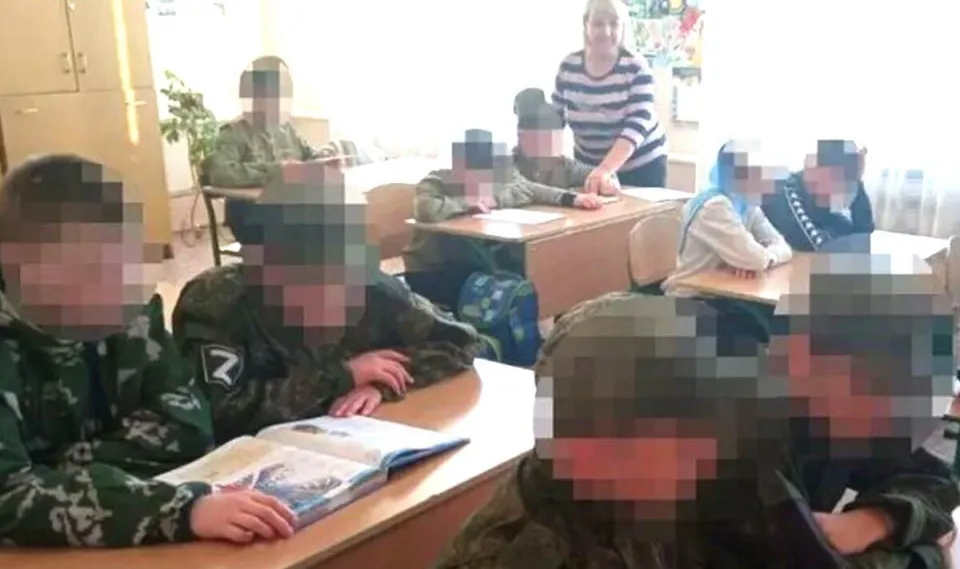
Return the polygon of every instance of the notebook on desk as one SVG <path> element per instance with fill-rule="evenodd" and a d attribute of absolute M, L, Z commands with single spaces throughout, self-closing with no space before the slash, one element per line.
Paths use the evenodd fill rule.
<path fill-rule="evenodd" d="M 508 209 L 497 209 L 488 213 L 476 214 L 473 217 L 480 219 L 526 225 L 535 225 L 563 219 L 564 215 L 556 213 L 519 209 Z"/>
<path fill-rule="evenodd" d="M 620 191 L 623 195 L 651 202 L 672 201 L 685 201 L 692 198 L 693 194 L 687 192 L 665 188 L 654 188 L 625 188 Z"/>
<path fill-rule="evenodd" d="M 314 522 L 383 485 L 391 472 L 469 442 L 465 438 L 366 417 L 346 418 L 323 417 L 278 425 L 264 429 L 254 437 L 240 437 L 229 442 L 197 461 L 157 477 L 161 480 L 173 484 L 195 481 L 207 482 L 219 490 L 252 489 L 271 495 L 288 505 L 298 517 L 298 528 Z"/>

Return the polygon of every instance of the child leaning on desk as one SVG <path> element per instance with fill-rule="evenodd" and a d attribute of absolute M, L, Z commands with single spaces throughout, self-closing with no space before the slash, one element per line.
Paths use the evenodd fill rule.
<path fill-rule="evenodd" d="M 696 196 L 684 206 L 676 267 L 674 273 L 664 281 L 663 289 L 666 294 L 674 296 L 697 296 L 697 292 L 681 285 L 683 279 L 704 271 L 725 270 L 743 278 L 755 278 L 760 273 L 789 261 L 792 257 L 792 250 L 784 238 L 769 221 L 759 206 L 763 196 L 773 191 L 773 181 L 765 179 L 763 167 L 749 165 L 749 152 L 756 149 L 756 145 L 739 141 L 729 141 L 720 148 L 715 165 L 711 172 L 710 187 Z M 741 316 L 745 331 L 763 341 L 768 340 L 767 323 L 772 315 L 770 308 L 756 303 L 731 299 L 711 298 L 707 302 L 725 313 Z"/>
<path fill-rule="evenodd" d="M 29 159 L 8 172 L 0 188 L 0 258 L 6 283 L 0 296 L 0 479 L 0 547 L 118 547 L 204 539 L 223 539 L 239 542 L 292 535 L 294 514 L 275 498 L 256 492 L 213 493 L 204 483 L 168 484 L 153 477 L 199 458 L 213 446 L 210 409 L 190 370 L 186 370 L 164 325 L 162 298 L 153 291 L 161 257 L 143 237 L 143 206 L 128 187 L 99 164 L 72 155 L 48 155 Z"/>
<path fill-rule="evenodd" d="M 603 205 L 597 196 L 544 185 L 527 179 L 519 172 L 505 146 L 494 142 L 492 133 L 482 130 L 467 130 L 463 141 L 452 144 L 452 169 L 433 171 L 417 185 L 414 214 L 417 222 L 439 222 L 465 215 L 489 212 L 494 209 L 519 208 L 537 204 L 598 210 Z M 479 260 L 476 246 L 487 247 L 468 238 L 415 230 L 411 245 L 404 251 L 405 279 L 412 290 L 439 305 L 455 311 L 461 287 L 472 272 L 484 269 Z M 497 258 L 499 269 L 522 273 L 522 256 L 519 251 L 507 251 L 504 259 Z"/>

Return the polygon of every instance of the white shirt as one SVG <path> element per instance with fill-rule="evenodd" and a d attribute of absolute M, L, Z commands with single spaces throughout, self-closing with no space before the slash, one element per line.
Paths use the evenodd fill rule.
<path fill-rule="evenodd" d="M 750 206 L 745 221 L 741 221 L 730 200 L 723 196 L 716 196 L 706 201 L 690 223 L 683 251 L 679 253 L 675 272 L 663 282 L 663 291 L 670 296 L 700 296 L 699 291 L 678 286 L 677 281 L 699 272 L 718 269 L 726 266 L 758 273 L 787 262 L 792 258 L 792 251 L 782 235 L 772 225 L 759 207 Z M 684 209 L 684 219 L 693 202 L 688 202 Z"/>

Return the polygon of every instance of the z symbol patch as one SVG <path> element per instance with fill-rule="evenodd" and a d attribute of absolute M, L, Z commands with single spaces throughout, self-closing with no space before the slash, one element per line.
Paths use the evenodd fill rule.
<path fill-rule="evenodd" d="M 202 348 L 201 354 L 205 379 L 210 384 L 218 384 L 228 390 L 232 390 L 238 381 L 243 370 L 244 364 L 242 355 L 234 349 L 217 345 L 207 345 Z"/>

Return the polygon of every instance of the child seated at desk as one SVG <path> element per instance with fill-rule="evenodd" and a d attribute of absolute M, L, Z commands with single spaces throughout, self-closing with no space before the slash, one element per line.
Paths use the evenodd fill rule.
<path fill-rule="evenodd" d="M 515 99 L 514 111 L 518 119 L 518 144 L 513 153 L 514 165 L 521 175 L 529 180 L 552 187 L 582 191 L 593 168 L 563 155 L 563 136 L 564 120 L 557 108 L 547 102 L 544 91 L 536 88 L 529 88 L 519 92 Z"/>
<path fill-rule="evenodd" d="M 773 182 L 765 178 L 763 167 L 749 165 L 749 151 L 757 149 L 752 144 L 731 140 L 719 149 L 716 163 L 711 172 L 711 187 L 697 195 L 684 205 L 676 271 L 664 281 L 663 291 L 670 296 L 697 296 L 699 292 L 682 287 L 681 280 L 697 273 L 714 270 L 725 270 L 743 278 L 755 278 L 758 274 L 792 259 L 792 250 L 780 234 L 767 219 L 759 205 L 772 188 Z M 743 314 L 745 330 L 765 341 L 770 313 L 768 308 L 751 303 L 711 297 L 708 302 L 726 312 Z"/>
<path fill-rule="evenodd" d="M 134 202 L 128 188 L 104 167 L 77 156 L 55 155 L 32 158 L 8 172 L 0 191 L 0 261 L 6 279 L 0 305 L 0 546 L 120 547 L 201 539 L 225 539 L 239 542 L 292 535 L 293 514 L 277 500 L 256 492 L 214 493 L 206 484 L 192 483 L 175 486 L 150 479 L 201 457 L 214 445 L 209 408 L 190 370 L 184 368 L 165 327 L 161 296 L 153 293 L 162 256 L 143 241 L 143 204 Z"/>
<path fill-rule="evenodd" d="M 520 208 L 537 204 L 598 210 L 603 205 L 597 196 L 575 192 L 534 182 L 520 174 L 503 145 L 495 143 L 491 132 L 480 130 L 467 130 L 464 141 L 452 144 L 452 169 L 432 172 L 417 185 L 414 212 L 416 221 L 432 223 L 445 221 L 455 217 L 506 208 Z M 413 291 L 450 310 L 456 310 L 461 286 L 474 271 L 488 269 L 477 258 L 477 247 L 486 248 L 486 244 L 473 242 L 468 238 L 415 229 L 411 245 L 403 252 L 406 269 L 405 279 Z M 508 251 L 498 268 L 523 274 L 521 256 L 515 251 Z"/>
<path fill-rule="evenodd" d="M 379 271 L 379 255 L 367 242 L 363 196 L 347 201 L 342 173 L 320 164 L 285 165 L 283 174 L 268 183 L 237 236 L 242 244 L 243 264 L 211 268 L 185 285 L 173 314 L 173 336 L 211 401 L 216 441 L 221 442 L 254 433 L 268 425 L 332 413 L 335 417 L 371 413 L 383 401 L 399 401 L 408 389 L 430 386 L 469 368 L 482 343 L 476 331 L 409 290 L 400 280 Z"/>
<path fill-rule="evenodd" d="M 863 173 L 866 151 L 848 140 L 819 140 L 815 154 L 807 156 L 804 169 L 777 183 L 775 192 L 764 199 L 763 212 L 795 251 L 816 251 L 828 245 L 832 240 L 856 234 L 870 234 L 875 230 L 871 203 L 861 180 Z"/>
<path fill-rule="evenodd" d="M 931 290 L 910 282 L 896 288 L 858 283 L 856 274 L 810 284 L 823 300 L 798 303 L 768 353 L 755 343 L 723 344 L 717 340 L 725 333 L 718 313 L 692 299 L 615 294 L 582 304 L 562 318 L 545 344 L 538 367 L 534 449 L 442 552 L 434 569 L 695 569 L 951 569 L 950 552 L 955 529 L 950 512 L 960 504 L 956 479 L 947 464 L 922 448 L 912 451 L 913 437 L 936 428 L 927 415 L 950 376 L 950 310 L 917 313 L 893 299 L 890 290 Z M 837 507 L 847 487 L 858 494 L 838 512 Z M 897 406 L 903 397 L 912 397 L 913 405 Z M 932 298 L 923 298 L 922 306 L 936 306 Z"/>

